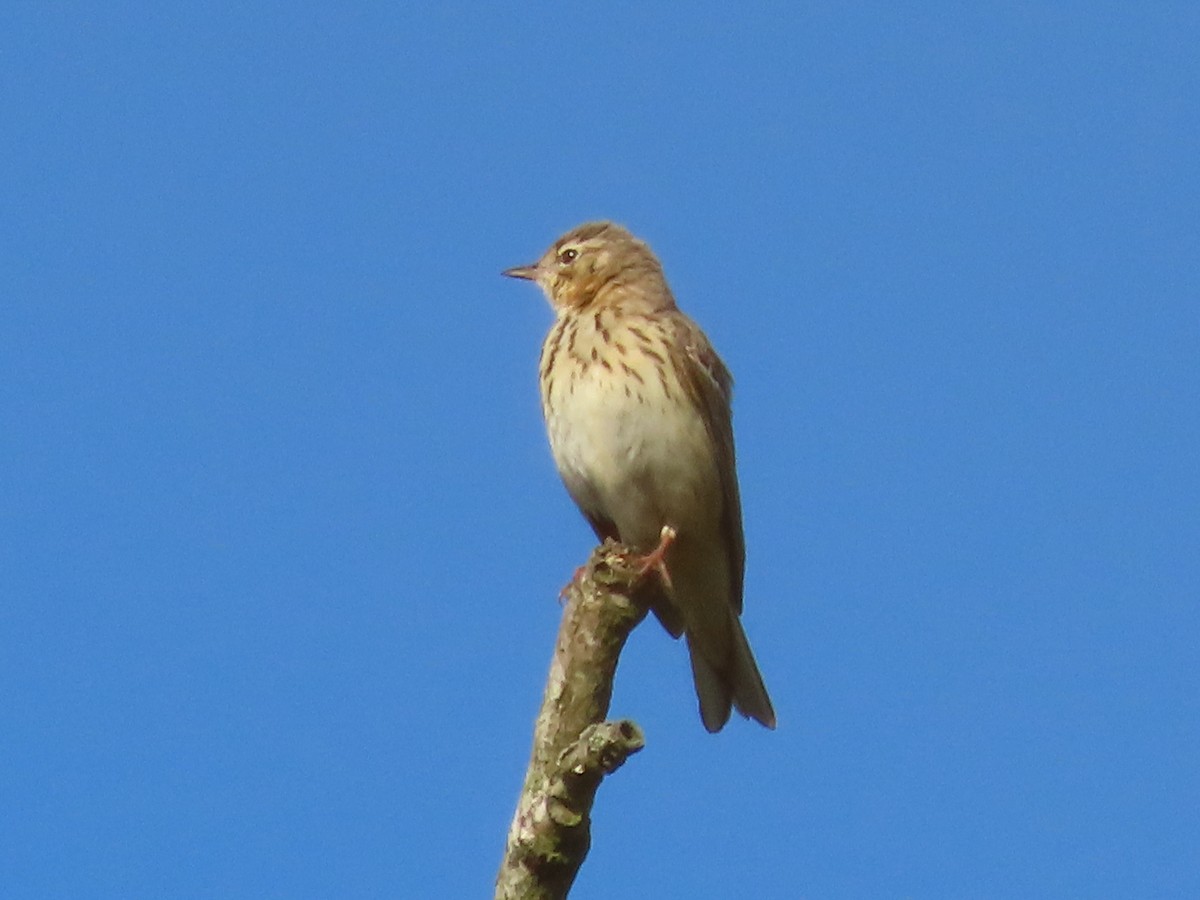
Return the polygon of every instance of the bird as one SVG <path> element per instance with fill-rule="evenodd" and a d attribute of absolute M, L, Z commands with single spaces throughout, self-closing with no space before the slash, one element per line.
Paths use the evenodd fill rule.
<path fill-rule="evenodd" d="M 668 633 L 686 640 L 702 723 L 709 732 L 719 732 L 731 717 L 731 708 L 773 730 L 776 715 L 742 625 L 745 552 L 731 415 L 732 376 L 700 327 L 677 307 L 658 258 L 647 244 L 622 226 L 606 220 L 584 223 L 560 236 L 535 263 L 506 269 L 502 275 L 535 282 L 545 294 L 556 318 L 540 350 L 539 376 L 542 408 L 553 458 L 566 489 L 600 540 L 612 539 L 642 555 L 641 571 L 659 576 L 649 605 Z"/>

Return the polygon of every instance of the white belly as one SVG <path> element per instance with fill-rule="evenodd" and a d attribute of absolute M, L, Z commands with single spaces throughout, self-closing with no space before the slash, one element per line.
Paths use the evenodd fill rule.
<path fill-rule="evenodd" d="M 596 364 L 575 372 L 574 379 L 558 379 L 544 405 L 551 447 L 558 469 L 573 498 L 586 511 L 614 522 L 624 542 L 641 548 L 656 545 L 662 527 L 669 524 L 681 533 L 711 530 L 721 513 L 721 493 L 710 439 L 700 415 L 677 386 L 669 399 L 657 379 L 640 384 Z"/>

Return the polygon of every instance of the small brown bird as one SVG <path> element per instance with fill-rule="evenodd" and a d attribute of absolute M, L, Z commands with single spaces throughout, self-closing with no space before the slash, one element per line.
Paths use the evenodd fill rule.
<path fill-rule="evenodd" d="M 543 289 L 557 317 L 544 343 L 539 364 L 542 405 L 553 455 L 565 486 L 600 539 L 612 538 L 645 555 L 645 569 L 659 571 L 663 588 L 651 605 L 658 619 L 673 637 L 686 635 L 702 720 L 709 732 L 719 731 L 729 719 L 731 707 L 773 729 L 776 717 L 739 619 L 743 604 L 744 544 L 731 419 L 732 377 L 699 327 L 677 308 L 660 263 L 648 246 L 622 227 L 607 221 L 581 225 L 558 239 L 535 264 L 507 269 L 503 274 L 536 282 Z"/>

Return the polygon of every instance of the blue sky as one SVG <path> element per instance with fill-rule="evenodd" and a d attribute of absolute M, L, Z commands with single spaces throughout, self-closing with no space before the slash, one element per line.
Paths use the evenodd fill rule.
<path fill-rule="evenodd" d="M 118 3 L 12 4 L 0 13 L 0 422 L 0 893 L 7 897 L 488 897 L 522 774 L 559 612 L 555 596 L 593 542 L 556 478 L 540 421 L 534 367 L 550 311 L 538 293 L 497 273 L 535 258 L 560 231 L 598 216 L 621 220 L 658 250 L 681 306 L 703 325 L 737 377 L 736 427 L 748 552 L 745 622 L 781 719 L 774 734 L 739 720 L 714 738 L 699 725 L 684 649 L 650 623 L 635 634 L 620 668 L 613 712 L 643 725 L 649 745 L 601 790 L 591 855 L 573 898 L 1195 896 L 1200 893 L 1200 475 L 1198 7 L 1193 3 L 929 4 L 277 4 L 252 1 L 193 9 Z"/>

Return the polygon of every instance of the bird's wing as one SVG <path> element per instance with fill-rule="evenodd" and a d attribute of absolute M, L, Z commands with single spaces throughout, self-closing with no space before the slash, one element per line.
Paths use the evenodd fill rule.
<path fill-rule="evenodd" d="M 733 608 L 738 615 L 742 613 L 745 552 L 731 415 L 733 379 L 731 374 L 698 326 L 679 312 L 677 337 L 687 353 L 680 377 L 685 389 L 701 415 L 713 446 L 723 500 L 723 506 L 720 526 L 723 540 L 727 549 L 730 568 Z"/>

